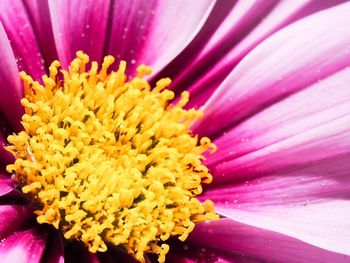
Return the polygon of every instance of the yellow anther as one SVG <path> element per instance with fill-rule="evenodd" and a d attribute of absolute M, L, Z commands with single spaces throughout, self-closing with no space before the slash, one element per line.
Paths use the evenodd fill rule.
<path fill-rule="evenodd" d="M 181 93 L 181 98 L 177 104 L 175 105 L 182 108 L 184 106 L 188 103 L 189 99 L 189 95 L 190 95 L 188 91 L 185 91 Z"/>
<path fill-rule="evenodd" d="M 55 79 L 58 73 L 58 69 L 60 66 L 60 62 L 56 60 L 52 62 L 50 67 L 49 68 L 49 74 L 50 72 L 49 76 L 51 79 Z"/>
<path fill-rule="evenodd" d="M 153 92 L 158 93 L 165 89 L 167 87 L 171 84 L 171 79 L 169 78 L 162 78 L 164 79 L 160 79 L 156 84 L 156 86 L 153 90 Z"/>
<path fill-rule="evenodd" d="M 22 186 L 22 192 L 34 199 L 39 206 L 35 213 L 40 224 L 48 223 L 61 231 L 66 239 L 78 240 L 84 243 L 92 253 L 107 251 L 107 243 L 122 246 L 139 261 L 144 262 L 144 253 L 157 253 L 159 262 L 164 262 L 169 249 L 168 245 L 158 243 L 174 236 L 184 241 L 193 229 L 196 222 L 218 219 L 212 201 L 199 202 L 196 196 L 202 192 L 202 184 L 211 183 L 212 177 L 207 168 L 201 162 L 204 158 L 204 153 L 216 146 L 206 137 L 199 139 L 191 134 L 190 127 L 193 121 L 199 118 L 202 113 L 193 109 L 187 110 L 183 108 L 188 101 L 189 95 L 186 91 L 176 105 L 170 103 L 174 96 L 172 91 L 165 89 L 172 81 L 168 78 L 160 79 L 153 90 L 143 77 L 150 74 L 152 69 L 144 65 L 138 66 L 136 78 L 126 82 L 126 62 L 121 60 L 118 71 L 107 73 L 114 60 L 112 56 L 106 56 L 100 70 L 96 62 L 91 63 L 90 71 L 86 72 L 86 65 L 89 61 L 89 56 L 79 51 L 67 71 L 61 70 L 64 79 L 60 79 L 58 61 L 54 61 L 49 69 L 49 76 L 43 76 L 43 86 L 23 72 L 20 73 L 25 89 L 26 96 L 21 102 L 25 109 L 22 121 L 25 130 L 7 138 L 10 144 L 7 148 L 16 158 L 15 163 L 7 166 L 8 171 L 15 174 L 15 178 Z"/>
<path fill-rule="evenodd" d="M 19 75 L 20 75 L 21 80 L 23 81 L 24 89 L 24 93 L 25 95 L 29 95 L 32 94 L 32 89 L 30 88 L 31 84 L 33 81 L 33 79 L 24 72 L 22 70 Z"/>
<path fill-rule="evenodd" d="M 150 75 L 152 72 L 152 68 L 149 66 L 147 66 L 143 64 L 142 64 L 138 66 L 137 69 L 137 77 L 141 78 L 145 76 Z"/>
<path fill-rule="evenodd" d="M 114 58 L 113 56 L 106 56 L 104 59 L 102 66 L 102 68 L 99 74 L 99 78 L 102 80 L 104 80 L 105 79 L 107 75 L 107 71 L 110 66 L 111 65 L 113 64 L 115 59 Z M 126 64 L 125 61 L 124 64 Z"/>

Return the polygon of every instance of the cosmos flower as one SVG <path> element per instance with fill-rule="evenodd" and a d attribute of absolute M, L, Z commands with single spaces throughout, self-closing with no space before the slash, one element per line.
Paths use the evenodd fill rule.
<path fill-rule="evenodd" d="M 350 149 L 350 26 L 350 2 L 340 0 L 288 1 L 209 1 L 203 0 L 151 1 L 88 0 L 84 1 L 4 0 L 0 2 L 0 66 L 1 156 L 0 195 L 0 256 L 2 262 L 110 262 L 163 261 L 166 253 L 166 262 L 350 262 L 350 246 L 349 155 Z M 120 187 L 112 196 L 105 193 L 112 187 Z M 98 72 L 95 64 L 87 64 L 88 58 L 101 64 Z M 213 154 L 206 150 L 216 147 L 217 151 Z M 116 151 L 122 157 L 112 159 Z M 88 133 L 81 132 L 85 124 Z"/>

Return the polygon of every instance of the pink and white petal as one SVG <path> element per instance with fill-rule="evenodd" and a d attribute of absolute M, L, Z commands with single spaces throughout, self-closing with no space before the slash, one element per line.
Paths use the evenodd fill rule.
<path fill-rule="evenodd" d="M 77 51 L 81 50 L 89 55 L 90 59 L 100 62 L 102 58 L 105 43 L 106 31 L 109 13 L 110 4 L 110 0 L 88 0 L 84 1 L 56 0 L 49 0 L 49 8 L 52 22 L 53 32 L 55 42 L 59 59 L 64 69 L 67 68 L 71 60 L 75 58 Z"/>
<path fill-rule="evenodd" d="M 218 52 L 222 46 L 220 44 L 226 40 L 232 40 L 235 34 L 241 30 L 243 30 L 236 27 L 243 26 L 249 27 L 248 31 L 238 40 L 238 45 L 232 45 L 233 49 L 240 51 L 250 42 L 256 42 L 260 39 L 264 39 L 281 28 L 301 18 L 321 10 L 328 8 L 346 1 L 346 0 L 329 1 L 325 0 L 317 0 L 285 1 L 271 1 L 261 0 L 249 2 L 243 0 L 239 0 L 232 10 L 207 43 L 205 48 L 202 51 L 201 57 L 205 54 L 211 52 Z M 259 20 L 260 16 L 263 16 L 263 20 Z M 263 11 L 264 7 L 267 10 Z"/>
<path fill-rule="evenodd" d="M 44 62 L 42 57 L 37 39 L 24 5 L 22 1 L 10 0 L 0 1 L 0 19 L 11 43 L 11 46 L 15 55 L 17 64 L 20 71 L 25 71 L 35 79 L 40 80 L 42 75 L 45 73 L 44 66 Z"/>
<path fill-rule="evenodd" d="M 350 28 L 341 26 L 350 22 L 350 2 L 348 2 L 304 18 L 279 31 L 260 44 L 245 57 L 215 92 L 205 105 L 206 114 L 196 128 L 202 134 L 212 135 L 220 132 L 288 96 L 350 65 Z"/>
<path fill-rule="evenodd" d="M 283 233 L 328 250 L 346 254 L 350 252 L 350 225 L 348 221 L 350 208 L 350 182 L 349 178 L 350 164 L 349 160 L 350 146 L 350 117 L 349 106 L 350 92 L 348 88 L 350 68 L 346 68 L 302 91 L 293 95 L 263 111 L 232 129 L 226 136 L 218 140 L 218 144 L 225 147 L 223 156 L 213 161 L 209 166 L 215 175 L 215 182 L 220 185 L 207 191 L 202 198 L 212 199 L 216 203 L 217 211 L 226 216 L 245 223 Z M 225 151 L 232 151 L 231 156 L 226 156 Z"/>
<path fill-rule="evenodd" d="M 152 66 L 156 73 L 173 59 L 190 43 L 202 26 L 214 5 L 215 1 L 188 0 L 172 1 L 154 0 L 152 1 L 116 1 L 113 10 L 113 16 L 108 49 L 107 53 L 114 55 L 118 59 L 123 59 L 132 64 L 130 73 L 137 64 L 144 63 Z"/>
<path fill-rule="evenodd" d="M 279 207 L 264 209 L 260 211 L 247 211 L 240 209 L 233 209 L 228 206 L 217 206 L 217 212 L 237 221 L 264 229 L 278 232 L 301 240 L 307 243 L 327 250 L 346 255 L 350 255 L 349 251 L 349 224 L 348 219 L 350 215 L 349 212 L 350 204 L 349 200 L 334 200 L 330 199 L 323 202 L 308 205 L 307 201 L 293 207 L 284 206 L 283 208 Z M 257 201 L 257 206 L 259 205 Z"/>
<path fill-rule="evenodd" d="M 326 159 L 322 162 L 316 164 L 312 163 L 305 167 L 295 167 L 283 172 L 276 172 L 268 176 L 258 178 L 239 183 L 234 183 L 213 187 L 207 190 L 200 198 L 203 199 L 207 198 L 213 200 L 217 206 L 222 207 L 230 206 L 230 208 L 255 211 L 269 209 L 274 206 L 281 208 L 300 206 L 306 210 L 308 209 L 307 205 L 328 201 L 332 201 L 340 199 L 346 201 L 350 199 L 350 191 L 349 193 L 350 184 L 348 155 L 344 155 Z M 334 217 L 339 216 L 334 213 Z M 341 225 L 336 227 L 343 227 Z"/>
<path fill-rule="evenodd" d="M 20 124 L 22 114 L 25 112 L 20 102 L 23 95 L 23 91 L 20 82 L 19 78 L 19 74 L 16 63 L 15 58 L 8 39 L 1 22 L 0 23 L 0 62 L 0 112 L 15 131 L 19 131 L 23 129 L 21 123 Z"/>
<path fill-rule="evenodd" d="M 49 6 L 47 0 L 44 1 L 40 0 L 27 0 L 23 1 L 27 11 L 28 15 L 32 21 L 32 25 L 37 36 L 37 40 L 41 49 L 43 57 L 47 66 L 49 66 L 52 61 L 58 58 L 58 57 L 54 40 L 52 28 L 52 24 L 50 16 Z"/>
<path fill-rule="evenodd" d="M 217 183 L 221 183 L 225 181 L 234 181 L 268 175 L 269 174 L 312 165 L 317 165 L 333 157 L 337 158 L 349 154 L 350 148 L 350 134 L 349 129 L 350 115 L 339 117 L 336 119 L 317 126 L 305 131 L 243 156 L 217 165 L 211 170 L 215 175 Z"/>
<path fill-rule="evenodd" d="M 14 233 L 17 229 L 18 230 L 25 224 L 29 221 L 32 216 L 32 208 L 31 210 L 28 206 L 14 205 L 0 205 L 0 239 L 2 239 L 7 236 Z"/>
<path fill-rule="evenodd" d="M 0 174 L 0 196 L 2 196 L 12 191 L 16 186 L 16 184 L 14 180 L 12 180 L 10 176 L 2 174 Z"/>
<path fill-rule="evenodd" d="M 244 224 L 228 219 L 221 219 L 218 221 L 211 221 L 196 225 L 195 229 L 190 236 L 189 242 L 206 247 L 227 251 L 234 251 L 238 254 L 249 256 L 255 259 L 259 262 L 265 262 L 304 263 L 313 262 L 317 263 L 336 262 L 349 262 L 350 257 L 348 256 L 328 251 L 318 247 L 310 245 L 299 240 L 279 233 L 258 228 Z"/>
<path fill-rule="evenodd" d="M 227 76 L 246 55 L 261 42 L 274 33 L 284 27 L 302 18 L 319 11 L 340 4 L 346 0 L 333 1 L 323 0 L 314 0 L 312 1 L 283 1 L 273 2 L 276 4 L 265 17 L 254 26 L 249 33 L 242 38 L 237 40 L 237 44 L 232 46 L 227 53 L 216 51 L 222 47 L 219 43 L 220 37 L 212 38 L 218 43 L 213 42 L 208 52 L 204 52 L 195 60 L 191 64 L 186 70 L 192 72 L 192 76 L 189 76 L 191 80 L 191 86 L 189 90 L 191 94 L 191 99 L 188 106 L 196 106 L 203 105 L 204 103 Z M 216 58 L 215 63 L 210 57 L 210 52 Z M 198 70 L 201 74 L 196 74 L 197 78 L 193 78 L 193 74 Z M 207 65 L 202 69 L 195 69 L 200 65 Z M 209 60 L 213 65 L 207 66 Z M 175 81 L 174 85 L 177 85 L 178 81 Z M 233 39 L 238 35 L 235 33 Z M 184 85 L 180 83 L 181 87 Z"/>
<path fill-rule="evenodd" d="M 341 122 L 340 119 L 350 115 L 350 110 L 348 106 L 350 101 L 350 90 L 348 86 L 350 79 L 350 68 L 346 68 L 287 98 L 273 105 L 239 124 L 214 141 L 219 150 L 216 154 L 209 156 L 206 163 L 216 175 L 216 182 L 231 180 L 239 180 L 264 174 L 292 165 L 297 165 L 300 151 L 294 151 L 298 148 L 305 150 L 304 154 L 312 152 L 313 154 L 300 160 L 302 164 L 336 155 L 340 153 L 350 152 L 350 146 L 342 142 L 349 133 L 350 127 L 344 123 L 343 128 L 334 125 Z M 326 140 L 331 140 L 332 134 L 342 132 L 344 134 L 334 137 L 336 144 Z M 263 170 L 259 168 L 257 163 L 261 161 L 265 162 Z M 277 153 L 279 162 L 273 162 L 271 158 L 275 158 Z M 325 150 L 324 154 L 319 154 L 321 149 Z M 330 150 L 336 146 L 335 152 Z M 267 169 L 270 164 L 274 168 Z M 299 139 L 299 144 L 295 141 Z"/>
<path fill-rule="evenodd" d="M 45 235 L 38 234 L 36 230 L 32 229 L 27 231 L 17 232 L 12 235 L 1 241 L 0 246 L 0 257 L 3 263 L 4 262 L 33 263 L 37 263 L 41 262 L 41 258 L 45 249 L 46 239 Z"/>
<path fill-rule="evenodd" d="M 178 66 L 174 69 L 176 73 L 172 87 L 176 90 L 182 90 L 187 87 L 191 87 L 192 82 L 203 76 L 206 71 L 213 66 L 232 48 L 249 34 L 261 21 L 266 19 L 270 12 L 278 7 L 279 2 L 275 1 L 236 1 L 235 4 L 225 8 L 231 9 L 221 23 L 207 40 L 203 42 L 206 44 L 199 49 L 195 46 L 192 53 L 197 53 L 196 56 L 190 58 L 187 54 L 183 58 L 181 53 L 178 58 L 187 67 L 183 68 Z M 293 4 L 289 6 L 290 13 L 294 10 Z M 219 16 L 223 16 L 219 11 L 215 10 Z M 299 0 L 297 5 L 304 3 Z M 204 26 L 201 31 L 207 31 Z M 212 79 L 216 79 L 214 75 Z M 216 3 L 219 5 L 223 3 Z"/>
<path fill-rule="evenodd" d="M 311 163 L 305 167 L 295 167 L 283 172 L 277 172 L 271 175 L 237 184 L 225 185 L 208 190 L 201 198 L 213 200 L 216 205 L 216 211 L 221 214 L 234 220 L 294 237 L 316 246 L 339 253 L 350 255 L 350 223 L 348 219 L 350 215 L 350 184 L 348 154 L 342 156 L 336 156 L 317 163 Z"/>

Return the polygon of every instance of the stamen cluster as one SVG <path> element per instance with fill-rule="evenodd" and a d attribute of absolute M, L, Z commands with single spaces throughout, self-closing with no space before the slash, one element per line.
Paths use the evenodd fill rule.
<path fill-rule="evenodd" d="M 20 184 L 22 191 L 37 203 L 37 222 L 50 224 L 61 231 L 66 239 L 78 240 L 84 243 L 92 253 L 106 251 L 109 244 L 122 246 L 140 261 L 144 261 L 143 253 L 155 253 L 159 255 L 159 261 L 164 262 L 169 246 L 163 242 L 173 235 L 184 241 L 194 228 L 195 223 L 217 218 L 211 201 L 200 203 L 196 196 L 202 192 L 202 184 L 211 183 L 212 177 L 208 170 L 201 162 L 204 153 L 210 148 L 216 149 L 207 137 L 199 139 L 191 134 L 189 128 L 192 122 L 201 116 L 201 112 L 193 109 L 187 110 L 183 108 L 190 97 L 186 91 L 175 105 L 171 103 L 175 93 L 165 89 L 171 82 L 168 78 L 159 80 L 153 89 L 143 77 L 151 73 L 151 68 L 144 65 L 138 67 L 136 77 L 128 81 L 125 73 L 126 63 L 121 61 L 118 71 L 109 73 L 108 69 L 115 59 L 110 56 L 105 57 L 100 71 L 96 62 L 92 62 L 89 71 L 85 71 L 90 57 L 79 51 L 67 71 L 61 69 L 62 79 L 59 72 L 60 62 L 54 61 L 49 69 L 49 76 L 43 76 L 43 85 L 33 81 L 31 77 L 22 72 L 21 76 L 25 87 L 25 97 L 21 101 L 26 110 L 22 120 L 24 131 L 8 137 L 10 144 L 8 148 L 16 157 L 15 163 L 6 167 Z"/>

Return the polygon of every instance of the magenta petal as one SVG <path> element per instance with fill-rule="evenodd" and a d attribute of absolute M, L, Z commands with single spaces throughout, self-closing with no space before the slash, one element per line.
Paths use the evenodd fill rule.
<path fill-rule="evenodd" d="M 90 253 L 86 253 L 88 254 L 84 255 L 83 260 L 83 262 L 90 263 L 100 263 L 100 261 L 97 254 Z"/>
<path fill-rule="evenodd" d="M 180 55 L 177 59 L 187 66 L 183 68 L 178 66 L 174 70 L 177 74 L 172 86 L 178 91 L 190 87 L 189 90 L 194 92 L 192 85 L 197 79 L 206 77 L 206 72 L 216 66 L 224 56 L 250 33 L 256 27 L 267 20 L 272 10 L 278 10 L 282 2 L 274 1 L 236 1 L 233 5 L 221 8 L 228 9 L 227 15 L 220 14 L 221 10 L 217 11 L 213 16 L 217 14 L 221 16 L 223 20 L 209 38 L 203 44 L 205 45 L 200 50 L 195 46 L 191 53 L 199 53 L 193 57 Z M 208 80 L 207 78 L 208 86 L 217 88 L 217 83 L 213 84 L 216 81 L 222 82 L 222 79 L 218 80 L 217 75 Z M 293 13 L 294 5 L 287 2 L 289 12 Z M 194 100 L 201 100 L 203 89 L 199 97 Z M 285 12 L 276 12 L 283 16 Z M 194 103 L 192 96 L 190 103 Z M 205 26 L 201 31 L 206 31 Z"/>
<path fill-rule="evenodd" d="M 0 62 L 0 109 L 1 113 L 15 130 L 19 132 L 22 128 L 22 125 L 20 123 L 22 114 L 25 112 L 20 102 L 23 95 L 22 87 L 20 83 L 19 74 L 15 60 L 15 58 L 8 39 L 4 30 L 0 22 Z"/>
<path fill-rule="evenodd" d="M 208 160 L 215 175 L 215 181 L 222 186 L 207 191 L 203 197 L 211 199 L 215 202 L 217 211 L 223 215 L 244 223 L 285 234 L 322 248 L 345 254 L 350 254 L 348 245 L 350 241 L 350 199 L 349 189 L 350 185 L 349 175 L 350 167 L 349 157 L 350 149 L 350 110 L 349 106 L 350 92 L 348 84 L 350 80 L 350 68 L 346 68 L 257 114 L 234 128 L 218 141 L 220 146 L 226 148 L 222 151 L 229 154 L 221 159 L 222 163 Z"/>
<path fill-rule="evenodd" d="M 202 198 L 208 198 L 213 200 L 216 206 L 216 211 L 221 214 L 234 220 L 262 228 L 282 233 L 319 247 L 339 253 L 350 255 L 349 245 L 350 241 L 350 198 L 349 188 L 350 184 L 348 154 L 341 157 L 335 157 L 316 164 L 311 163 L 308 167 L 295 169 L 281 173 L 276 173 L 270 176 L 244 182 L 240 184 L 228 185 L 208 190 Z"/>
<path fill-rule="evenodd" d="M 35 230 L 27 230 L 29 231 L 17 232 L 7 238 L 1 242 L 0 247 L 0 257 L 2 262 L 12 262 L 39 263 L 45 248 L 46 238 L 45 236 L 37 234 Z"/>
<path fill-rule="evenodd" d="M 297 93 L 257 114 L 236 126 L 215 141 L 219 150 L 217 154 L 209 156 L 207 164 L 216 175 L 215 182 L 220 183 L 230 180 L 240 180 L 271 173 L 277 170 L 288 169 L 292 166 L 303 165 L 339 155 L 350 151 L 350 146 L 346 138 L 350 129 L 346 119 L 350 116 L 350 91 L 348 87 L 350 80 L 350 68 L 347 68 Z M 274 161 L 277 157 L 279 161 Z"/>
<path fill-rule="evenodd" d="M 201 55 L 191 62 L 182 73 L 182 81 L 175 80 L 174 85 L 178 85 L 187 87 L 191 81 L 190 91 L 191 95 L 190 105 L 202 105 L 210 96 L 225 78 L 246 55 L 261 42 L 274 33 L 284 27 L 304 17 L 323 9 L 325 9 L 346 1 L 344 0 L 335 1 L 321 0 L 315 1 L 270 1 L 274 4 L 273 8 L 267 6 L 266 1 L 256 1 L 252 7 L 255 8 L 254 14 L 246 13 L 246 19 L 239 19 L 237 23 L 233 22 L 235 17 L 227 17 L 224 22 L 218 29 L 216 33 L 206 46 Z M 258 16 L 263 8 L 267 8 L 268 12 L 260 14 L 261 18 Z M 232 23 L 237 25 L 235 30 L 233 31 Z M 245 3 L 247 1 L 241 1 L 239 4 Z M 224 48 L 228 52 L 223 52 Z M 209 62 L 212 66 L 208 67 Z M 245 23 L 241 26 L 239 23 Z M 255 22 L 253 18 L 256 18 Z"/>
<path fill-rule="evenodd" d="M 8 176 L 0 174 L 0 196 L 4 195 L 12 191 L 16 186 L 15 182 Z"/>
<path fill-rule="evenodd" d="M 52 22 L 53 32 L 59 59 L 65 69 L 67 68 L 70 62 L 75 56 L 77 51 L 81 50 L 89 55 L 91 60 L 101 61 L 103 54 L 108 16 L 109 14 L 110 0 L 97 0 L 75 1 L 66 0 L 56 1 L 49 1 L 49 6 Z"/>
<path fill-rule="evenodd" d="M 219 164 L 213 169 L 213 173 L 218 177 L 217 181 L 237 180 L 245 178 L 252 178 L 280 172 L 319 164 L 326 160 L 343 156 L 348 155 L 350 151 L 350 135 L 349 131 L 350 115 L 327 122 L 309 130 L 256 151 L 233 160 Z"/>
<path fill-rule="evenodd" d="M 263 42 L 250 52 L 232 72 L 205 105 L 206 113 L 197 128 L 202 134 L 214 134 L 243 120 L 248 117 L 293 93 L 303 89 L 313 83 L 350 65 L 350 27 L 341 26 L 350 22 L 350 2 L 337 6 L 314 14 L 296 22 L 276 33 Z M 293 38 L 290 36 L 298 36 Z"/>
<path fill-rule="evenodd" d="M 317 109 L 317 106 L 310 106 L 310 111 L 305 110 L 307 118 L 301 115 L 295 120 L 303 122 L 300 132 L 298 125 L 281 124 L 280 131 L 287 127 L 297 133 L 285 139 L 281 138 L 277 142 L 250 153 L 223 163 L 215 167 L 216 180 L 220 183 L 226 182 L 222 187 L 210 190 L 202 197 L 212 199 L 216 204 L 216 210 L 221 214 L 244 223 L 285 234 L 322 248 L 345 254 L 350 254 L 349 246 L 350 240 L 350 198 L 349 191 L 350 183 L 349 178 L 350 164 L 349 160 L 350 144 L 350 136 L 349 129 L 350 117 L 347 96 L 342 92 L 332 94 L 331 90 L 336 86 L 329 86 L 330 92 L 328 96 L 329 102 L 340 94 L 344 95 L 344 101 L 338 100 L 332 101 L 339 103 L 333 105 L 325 103 L 326 108 L 320 112 L 316 111 L 308 117 L 308 113 L 312 113 L 312 109 Z M 228 181 L 252 177 L 257 178 L 240 184 L 228 185 Z M 304 96 L 304 101 L 312 100 L 312 96 Z M 284 133 L 275 133 L 277 138 Z"/>
<path fill-rule="evenodd" d="M 197 225 L 194 231 L 190 236 L 189 242 L 206 247 L 229 251 L 234 251 L 238 254 L 244 254 L 253 257 L 259 262 L 277 262 L 306 263 L 313 262 L 317 263 L 326 262 L 349 262 L 350 257 L 340 254 L 331 252 L 308 244 L 296 239 L 274 232 L 261 229 L 247 225 L 228 219 L 220 219 L 222 220 L 208 222 Z"/>
<path fill-rule="evenodd" d="M 50 16 L 48 2 L 40 0 L 27 0 L 23 1 L 28 11 L 28 14 L 32 22 L 32 25 L 35 31 L 37 36 L 37 40 L 39 43 L 42 53 L 42 55 L 45 61 L 47 67 L 54 60 L 58 58 L 54 40 L 51 21 Z"/>
<path fill-rule="evenodd" d="M 7 141 L 0 135 L 0 163 L 5 164 L 13 163 L 15 159 L 13 155 L 3 147 L 7 145 Z"/>
<path fill-rule="evenodd" d="M 203 199 L 208 198 L 213 200 L 218 207 L 226 207 L 231 209 L 254 210 L 268 210 L 274 207 L 283 209 L 292 206 L 300 206 L 307 212 L 309 204 L 332 201 L 342 199 L 347 201 L 350 197 L 349 189 L 350 187 L 350 176 L 349 178 L 350 164 L 348 161 L 348 155 L 344 155 L 323 160 L 323 161 L 316 164 L 312 163 L 304 167 L 295 167 L 283 172 L 276 172 L 267 176 L 245 181 L 240 183 L 228 184 L 208 189 L 201 198 Z M 332 216 L 336 217 L 339 215 L 335 214 Z"/>
<path fill-rule="evenodd" d="M 350 200 L 331 200 L 313 204 L 306 199 L 305 201 L 296 205 L 292 204 L 288 207 L 287 205 L 275 208 L 271 207 L 253 211 L 248 211 L 234 208 L 230 208 L 230 204 L 223 206 L 217 206 L 217 212 L 240 222 L 261 228 L 281 233 L 301 240 L 305 242 L 330 251 L 347 255 L 350 255 L 349 245 L 350 236 L 349 232 L 350 226 L 348 220 L 349 216 L 350 204 Z"/>
<path fill-rule="evenodd" d="M 181 244 L 170 244 L 170 250 L 166 257 L 166 262 L 169 263 L 219 263 L 242 263 L 240 262 L 249 263 L 257 263 L 257 261 L 252 258 L 248 256 L 237 253 L 237 251 L 231 250 L 230 251 L 226 250 L 213 248 L 200 244 L 196 246 L 193 242 L 181 242 Z"/>
<path fill-rule="evenodd" d="M 209 253 L 205 251 L 203 252 L 199 250 L 195 252 L 190 257 L 182 253 L 177 254 L 170 251 L 168 255 L 167 253 L 167 258 L 166 258 L 168 263 L 189 263 L 208 262 L 212 262 L 229 263 L 240 262 L 240 261 L 232 259 L 229 260 L 216 255 L 215 253 Z"/>
<path fill-rule="evenodd" d="M 11 234 L 15 231 L 19 229 L 31 218 L 32 214 L 32 209 L 26 206 L 12 205 L 1 205 L 0 208 L 0 239 L 5 237 Z"/>
<path fill-rule="evenodd" d="M 107 53 L 113 54 L 116 58 L 127 60 L 132 65 L 144 63 L 152 66 L 156 72 L 167 64 L 186 47 L 194 37 L 201 27 L 209 14 L 215 2 L 206 0 L 202 1 L 191 1 L 181 0 L 177 1 L 161 0 L 162 1 L 153 0 L 151 1 L 116 1 L 113 11 L 112 25 Z"/>
<path fill-rule="evenodd" d="M 15 55 L 18 66 L 20 71 L 25 71 L 35 79 L 40 80 L 42 75 L 45 73 L 43 61 L 37 40 L 29 18 L 24 5 L 22 1 L 10 0 L 0 1 L 0 19 L 11 43 L 11 46 Z"/>

